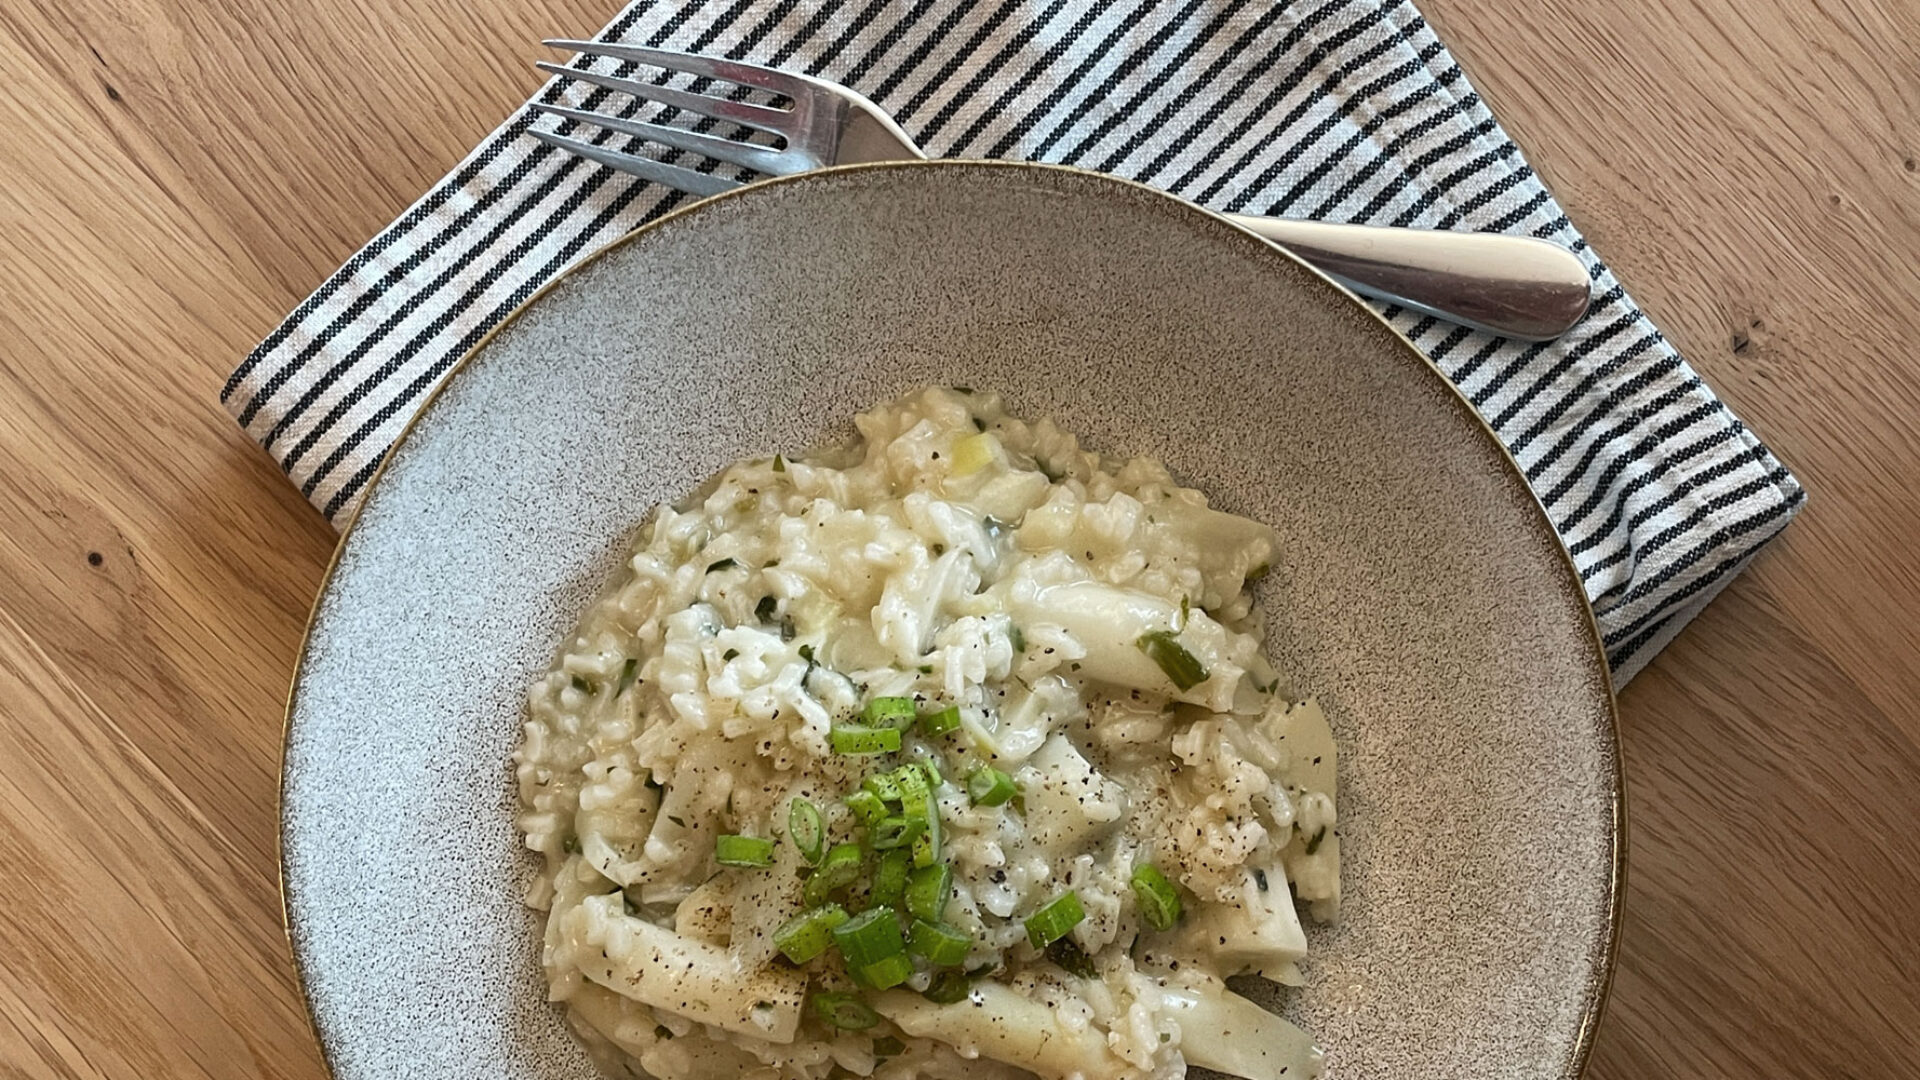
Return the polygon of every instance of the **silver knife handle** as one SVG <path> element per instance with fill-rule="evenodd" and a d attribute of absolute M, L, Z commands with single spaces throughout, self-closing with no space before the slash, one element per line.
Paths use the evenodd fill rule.
<path fill-rule="evenodd" d="M 1281 246 L 1355 292 L 1506 337 L 1536 341 L 1554 338 L 1574 326 L 1590 304 L 1590 280 L 1586 267 L 1571 251 L 1540 239 L 1496 234 L 1384 227 L 1227 214 L 1231 221 Z"/>

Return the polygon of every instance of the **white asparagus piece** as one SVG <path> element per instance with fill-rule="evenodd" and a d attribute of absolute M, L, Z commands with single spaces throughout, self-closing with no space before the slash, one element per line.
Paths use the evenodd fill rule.
<path fill-rule="evenodd" d="M 673 931 L 624 914 L 618 894 L 588 898 L 562 916 L 561 936 L 571 945 L 576 963 L 589 980 L 633 1000 L 682 1015 L 692 1020 L 779 1043 L 791 1043 L 798 1027 L 807 977 L 797 970 L 765 969 L 746 973 L 738 969 L 728 949 L 679 936 Z"/>
<path fill-rule="evenodd" d="M 1227 974 L 1289 964 L 1307 954 L 1307 944 L 1282 867 L 1277 863 L 1263 868 L 1269 888 L 1259 889 L 1253 869 L 1246 869 L 1237 900 L 1226 902 L 1210 901 L 1196 905 L 1180 932 L 1188 950 L 1213 956 Z"/>
<path fill-rule="evenodd" d="M 1210 979 L 1192 988 L 1168 986 L 1161 991 L 1165 1008 L 1181 1027 L 1181 1051 L 1189 1063 L 1251 1080 L 1298 1080 L 1321 1075 L 1324 1057 L 1307 1032 L 1226 988 L 1225 984 Z"/>
<path fill-rule="evenodd" d="M 577 1020 L 588 1026 L 643 1065 L 653 1075 L 665 1078 L 740 1076 L 762 1064 L 746 1050 L 709 1038 L 669 1039 L 658 1035 L 659 1024 L 645 1007 L 590 982 L 579 987 L 567 1001 Z"/>
<path fill-rule="evenodd" d="M 1004 984 L 982 981 L 973 987 L 968 998 L 952 1004 L 936 1004 L 915 993 L 889 990 L 873 999 L 874 1008 L 909 1036 L 930 1038 L 950 1044 L 965 1057 L 983 1056 L 1028 1070 L 1047 1080 L 1099 1080 L 1127 1072 L 1128 1065 L 1108 1049 L 1105 1033 L 1096 1028 L 1067 1029 L 1049 1006 L 1030 1000 Z"/>
<path fill-rule="evenodd" d="M 1188 610 L 1183 621 L 1181 607 L 1154 595 L 1090 580 L 1049 586 L 1025 595 L 1017 592 L 1010 599 L 1016 621 L 1027 624 L 1050 623 L 1060 626 L 1086 651 L 1076 674 L 1119 687 L 1161 693 L 1220 712 L 1232 711 L 1234 692 L 1244 671 L 1228 657 L 1229 632 L 1196 607 Z M 1143 634 L 1173 630 L 1179 627 L 1176 639 L 1207 670 L 1208 678 L 1184 691 L 1177 688 L 1162 669 L 1138 644 Z"/>

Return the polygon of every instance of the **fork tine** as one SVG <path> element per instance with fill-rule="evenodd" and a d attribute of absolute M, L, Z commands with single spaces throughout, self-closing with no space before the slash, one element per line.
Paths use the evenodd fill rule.
<path fill-rule="evenodd" d="M 759 172 L 773 174 L 793 172 L 805 166 L 795 164 L 788 153 L 737 141 L 666 126 L 571 108 L 534 102 L 533 107 L 541 111 L 641 138 L 680 150 L 703 155 Z"/>
<path fill-rule="evenodd" d="M 742 186 L 740 182 L 710 175 L 658 161 L 609 149 L 595 144 L 537 129 L 529 129 L 528 134 L 550 145 L 617 170 L 666 187 L 703 197 L 717 194 Z"/>
<path fill-rule="evenodd" d="M 712 117 L 775 134 L 783 134 L 792 115 L 786 111 L 637 81 L 540 61 L 536 66 L 549 73 L 568 77 L 695 114 Z"/>
<path fill-rule="evenodd" d="M 542 43 L 551 47 L 635 62 L 674 71 L 716 78 L 728 82 L 767 90 L 795 98 L 812 89 L 812 85 L 800 77 L 774 68 L 709 56 L 617 43 L 564 39 L 549 39 Z"/>

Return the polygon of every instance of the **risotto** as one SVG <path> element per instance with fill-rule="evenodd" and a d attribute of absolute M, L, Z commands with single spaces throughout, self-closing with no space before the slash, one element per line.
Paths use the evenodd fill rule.
<path fill-rule="evenodd" d="M 528 903 L 547 912 L 542 958 L 554 998 L 607 1072 L 669 1080 L 957 1077 L 1178 1078 L 1190 1063 L 1255 1080 L 1317 1075 L 1321 1056 L 1306 1034 L 1227 988 L 1224 977 L 1248 973 L 1295 985 L 1306 945 L 1296 905 L 1325 920 L 1339 907 L 1334 746 L 1318 706 L 1294 699 L 1262 654 L 1262 626 L 1248 586 L 1283 554 L 1268 526 L 1215 510 L 1152 459 L 1114 460 L 1086 450 L 1054 424 L 1009 417 L 994 394 L 929 388 L 856 417 L 857 438 L 807 457 L 741 461 L 647 523 L 612 590 L 589 609 L 552 670 L 533 685 L 518 766 L 521 828 L 542 866 Z"/>

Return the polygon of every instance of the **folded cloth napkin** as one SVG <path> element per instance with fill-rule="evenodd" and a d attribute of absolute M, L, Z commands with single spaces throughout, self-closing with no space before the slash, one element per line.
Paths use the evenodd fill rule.
<path fill-rule="evenodd" d="M 1596 297 L 1582 323 L 1551 344 L 1515 343 L 1386 306 L 1383 311 L 1460 387 L 1513 452 L 1580 568 L 1619 683 L 1624 683 L 1795 514 L 1805 497 L 1797 481 L 1670 347 L 1577 232 L 1411 3 L 1392 0 L 636 0 L 600 37 L 804 70 L 858 89 L 891 113 L 931 156 L 1062 162 L 1132 178 L 1223 211 L 1532 235 L 1572 247 L 1590 267 Z M 221 395 L 228 408 L 332 522 L 348 519 L 387 449 L 434 386 L 488 330 L 557 273 L 686 198 L 563 154 L 525 134 L 535 122 L 564 130 L 571 125 L 521 109 L 424 197 L 320 286 L 236 370 Z M 583 89 L 556 79 L 537 100 L 580 97 Z M 590 128 L 595 140 L 626 147 L 627 139 Z M 630 116 L 644 106 L 614 97 Z"/>

